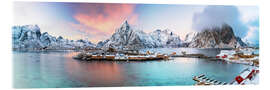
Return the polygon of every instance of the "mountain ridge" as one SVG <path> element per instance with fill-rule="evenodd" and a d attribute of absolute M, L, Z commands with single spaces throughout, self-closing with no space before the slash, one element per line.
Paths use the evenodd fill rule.
<path fill-rule="evenodd" d="M 147 33 L 141 30 L 135 29 L 129 25 L 127 21 L 124 21 L 120 27 L 115 30 L 111 37 L 103 41 L 101 41 L 96 44 L 91 43 L 90 41 L 81 39 L 79 40 L 71 40 L 65 39 L 61 36 L 55 37 L 46 32 L 41 33 L 38 25 L 34 25 L 12 26 L 12 41 L 14 49 L 22 49 L 26 48 L 35 49 L 71 49 L 94 48 L 113 48 L 122 50 L 125 49 L 129 49 L 134 50 L 146 48 L 177 48 L 181 47 L 196 48 L 232 48 L 243 47 L 247 46 L 240 37 L 235 36 L 231 26 L 227 24 L 223 24 L 222 27 L 218 27 L 208 28 L 200 32 L 192 32 L 187 34 L 185 39 L 181 40 L 179 35 L 175 34 L 175 33 L 168 29 L 163 30 L 157 29 L 151 32 Z"/>
<path fill-rule="evenodd" d="M 116 32 L 108 39 L 104 41 L 100 41 L 97 46 L 99 47 L 106 48 L 110 48 L 108 47 L 119 49 L 135 49 L 148 48 L 167 47 L 171 47 L 175 46 L 176 47 L 180 47 L 181 43 L 181 40 L 179 36 L 174 34 L 175 33 L 168 31 L 170 30 L 164 30 L 162 31 L 158 29 L 150 33 L 146 33 L 140 30 L 136 30 L 129 25 L 127 21 L 123 21 L 125 22 L 119 28 L 115 30 Z"/>
<path fill-rule="evenodd" d="M 12 29 L 12 48 L 15 49 L 32 49 L 36 50 L 47 49 L 76 49 L 91 48 L 95 47 L 95 44 L 94 44 L 89 41 L 80 39 L 81 40 L 74 41 L 76 40 L 71 40 L 65 39 L 61 36 L 58 36 L 57 38 L 51 35 L 47 32 L 43 32 L 42 34 L 38 25 L 23 25 L 21 26 L 13 26 Z"/>

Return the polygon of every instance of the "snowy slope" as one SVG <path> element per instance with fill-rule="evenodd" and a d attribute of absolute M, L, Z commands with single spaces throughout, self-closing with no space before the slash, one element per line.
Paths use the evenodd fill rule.
<path fill-rule="evenodd" d="M 191 32 L 187 34 L 184 41 L 185 43 L 189 43 L 193 41 L 198 34 L 198 32 Z"/>
<path fill-rule="evenodd" d="M 156 30 L 151 33 L 150 32 L 150 36 L 159 44 L 159 47 L 179 47 L 181 46 L 181 42 L 182 42 L 179 36 L 175 34 L 171 31 L 168 29 L 162 30 L 164 31 L 157 29 L 159 30 Z"/>
<path fill-rule="evenodd" d="M 85 40 L 77 40 L 77 41 L 65 39 L 61 36 L 57 37 L 57 38 L 48 34 L 47 32 L 41 33 L 39 28 L 38 25 L 26 25 L 22 26 L 13 26 L 12 29 L 12 35 L 13 49 L 50 49 L 80 49 L 88 47 L 94 47 L 96 46 L 89 41 Z"/>
<path fill-rule="evenodd" d="M 118 49 L 133 49 L 148 48 L 167 47 L 180 47 L 181 43 L 179 36 L 168 30 L 160 31 L 162 30 L 157 30 L 153 32 L 149 33 L 146 33 L 141 30 L 136 30 L 129 25 L 127 21 L 123 21 L 125 22 L 119 27 L 121 28 L 116 29 L 115 33 L 108 39 L 104 41 L 99 42 L 97 46 L 99 47 L 106 48 L 110 47 Z"/>

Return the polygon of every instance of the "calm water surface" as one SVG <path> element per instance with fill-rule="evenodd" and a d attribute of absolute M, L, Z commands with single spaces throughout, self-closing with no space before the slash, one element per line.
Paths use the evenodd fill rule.
<path fill-rule="evenodd" d="M 72 56 L 76 55 L 79 52 L 69 51 L 61 51 L 25 52 L 13 51 L 13 82 L 15 88 L 54 88 L 77 87 L 88 87 L 111 86 L 164 86 L 187 85 L 192 85 L 196 83 L 191 79 L 195 75 L 205 74 L 209 77 L 211 77 L 221 81 L 227 82 L 231 82 L 235 76 L 237 76 L 241 70 L 242 70 L 249 66 L 237 64 L 226 63 L 221 61 L 214 61 L 202 59 L 190 58 L 175 58 L 174 60 L 160 61 L 135 62 L 117 61 L 80 61 L 72 59 Z M 209 55 L 214 55 L 218 53 L 218 50 L 206 50 Z M 186 50 L 192 52 L 196 51 L 205 52 L 204 50 Z M 165 51 L 169 51 L 172 49 L 164 50 Z"/>

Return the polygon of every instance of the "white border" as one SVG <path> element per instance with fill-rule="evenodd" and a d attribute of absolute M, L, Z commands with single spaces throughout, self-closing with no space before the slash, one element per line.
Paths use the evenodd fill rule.
<path fill-rule="evenodd" d="M 270 40 L 268 40 L 270 35 L 268 35 L 270 32 L 269 33 L 270 27 L 269 29 L 270 24 L 269 22 L 270 18 L 269 11 L 269 6 L 270 6 L 267 0 L 122 0 L 68 0 L 2 0 L 0 4 L 1 8 L 0 9 L 1 13 L 0 22 L 0 31 L 1 31 L 0 35 L 1 47 L 0 45 L 1 59 L 1 79 L 0 84 L 1 88 L 9 89 L 13 89 L 12 86 L 12 63 L 11 40 L 11 34 L 12 16 L 12 11 L 13 13 L 12 6 L 12 2 L 15 1 L 36 1 L 59 2 L 92 2 L 105 3 L 103 2 L 110 3 L 135 3 L 168 4 L 172 4 L 205 5 L 242 5 L 247 6 L 245 5 L 251 6 L 249 5 L 255 6 L 253 5 L 259 6 L 260 24 L 260 65 L 260 81 L 259 85 L 253 86 L 254 85 L 238 86 L 183 86 L 172 86 L 152 87 L 116 87 L 94 88 L 89 88 L 92 89 L 112 89 L 119 90 L 134 89 L 132 90 L 139 89 L 145 89 L 143 90 L 154 89 L 160 90 L 169 89 L 177 90 L 181 89 L 185 90 L 186 89 L 192 89 L 190 90 L 197 89 L 215 90 L 242 89 L 246 89 L 250 90 L 259 89 L 265 89 L 267 88 L 270 81 L 269 80 L 270 75 L 269 74 L 269 60 L 270 56 L 268 51 L 270 46 L 269 45 Z M 64 88 L 67 89 L 75 89 L 73 88 Z M 90 89 L 88 88 L 79 88 L 82 89 Z M 52 90 L 56 90 L 54 89 L 49 89 Z"/>

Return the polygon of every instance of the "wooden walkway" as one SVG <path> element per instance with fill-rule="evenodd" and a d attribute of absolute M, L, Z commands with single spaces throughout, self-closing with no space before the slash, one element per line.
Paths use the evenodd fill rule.
<path fill-rule="evenodd" d="M 211 79 L 207 77 L 203 74 L 201 75 L 192 77 L 194 78 L 192 79 L 198 83 L 195 85 L 230 85 L 230 83 L 223 82 L 213 79 Z"/>

